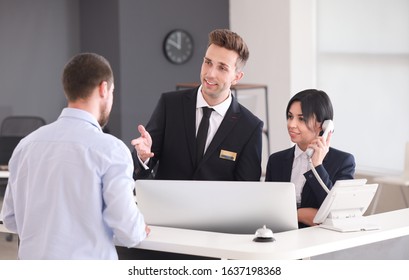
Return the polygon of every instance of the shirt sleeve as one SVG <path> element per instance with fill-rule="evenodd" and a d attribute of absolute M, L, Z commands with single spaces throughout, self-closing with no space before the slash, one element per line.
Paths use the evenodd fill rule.
<path fill-rule="evenodd" d="M 110 158 L 110 164 L 102 178 L 103 198 L 104 202 L 103 217 L 107 225 L 112 229 L 116 241 L 121 245 L 129 247 L 135 246 L 146 237 L 145 227 L 146 227 L 143 215 L 139 210 L 136 204 L 133 193 L 135 182 L 132 177 L 133 169 L 133 164 L 130 152 L 123 143 L 119 143 L 114 149 L 111 149 Z"/>
<path fill-rule="evenodd" d="M 3 202 L 1 214 L 3 216 L 1 217 L 4 225 L 7 229 L 15 233 L 17 233 L 17 224 L 15 219 L 14 206 L 12 192 L 11 188 L 10 183 L 8 183 L 5 194 Z"/>
<path fill-rule="evenodd" d="M 336 181 L 339 180 L 353 179 L 355 171 L 355 161 L 353 155 L 347 153 L 343 153 L 338 156 L 336 160 L 332 166 L 331 171 L 326 169 L 330 167 L 325 167 L 323 164 L 316 167 L 316 170 L 322 180 L 329 190 L 331 190 Z M 304 174 L 306 180 L 310 185 L 318 203 L 321 205 L 327 195 L 327 193 L 320 184 L 311 170 Z"/>

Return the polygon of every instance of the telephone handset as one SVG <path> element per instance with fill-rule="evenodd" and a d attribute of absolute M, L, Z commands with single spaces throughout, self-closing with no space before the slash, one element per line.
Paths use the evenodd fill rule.
<path fill-rule="evenodd" d="M 325 120 L 322 125 L 323 133 L 322 138 L 323 136 L 323 138 L 325 142 L 329 133 L 334 131 L 334 124 L 332 120 Z M 308 158 L 311 158 L 314 152 L 314 149 L 310 148 L 309 147 L 306 151 Z"/>

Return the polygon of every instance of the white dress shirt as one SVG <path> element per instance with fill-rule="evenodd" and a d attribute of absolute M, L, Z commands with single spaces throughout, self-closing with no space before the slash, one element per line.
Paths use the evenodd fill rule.
<path fill-rule="evenodd" d="M 298 146 L 299 145 L 295 145 L 294 158 L 292 170 L 291 175 L 291 182 L 295 184 L 296 196 L 296 201 L 298 206 L 301 202 L 301 195 L 304 185 L 306 181 L 304 174 L 305 173 L 310 169 L 308 162 L 308 158 L 305 152 L 301 150 Z"/>
<path fill-rule="evenodd" d="M 198 131 L 198 130 L 203 114 L 202 107 L 209 107 L 214 109 L 210 117 L 209 122 L 209 126 L 207 138 L 204 152 L 211 142 L 219 127 L 225 115 L 231 104 L 232 100 L 231 92 L 228 97 L 228 98 L 221 103 L 214 106 L 210 106 L 205 100 L 201 92 L 202 86 L 200 86 L 197 93 L 196 114 L 196 136 Z"/>
<path fill-rule="evenodd" d="M 206 107 L 213 108 L 214 110 L 211 115 L 209 120 L 209 124 L 208 133 L 207 137 L 204 151 L 206 151 L 213 138 L 217 131 L 225 115 L 231 104 L 232 100 L 231 92 L 226 100 L 219 104 L 215 106 L 209 106 L 203 97 L 201 92 L 202 86 L 200 86 L 197 91 L 196 114 L 196 136 L 198 131 L 198 130 L 203 114 L 202 107 Z M 149 158 L 144 162 L 138 157 L 139 161 L 146 171 L 149 169 L 148 164 L 150 159 Z"/>
<path fill-rule="evenodd" d="M 133 167 L 130 151 L 123 142 L 111 135 L 103 133 L 99 124 L 91 114 L 80 109 L 64 108 L 58 120 L 37 130 L 22 140 L 15 150 L 9 164 L 10 175 L 2 210 L 4 224 L 8 229 L 17 233 L 20 239 L 19 252 L 19 259 L 118 259 L 114 243 L 114 236 L 117 243 L 130 247 L 136 245 L 146 237 L 144 220 L 135 203 L 133 195 L 134 181 L 132 177 Z"/>

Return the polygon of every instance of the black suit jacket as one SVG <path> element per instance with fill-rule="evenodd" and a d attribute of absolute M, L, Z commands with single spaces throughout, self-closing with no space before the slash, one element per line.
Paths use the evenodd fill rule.
<path fill-rule="evenodd" d="M 133 154 L 135 169 L 135 179 L 147 178 L 155 167 L 155 179 L 186 180 L 207 180 L 230 181 L 241 180 L 256 181 L 260 180 L 261 170 L 262 132 L 263 122 L 244 107 L 238 103 L 234 96 L 230 106 L 219 128 L 205 153 L 201 162 L 196 168 L 195 164 L 196 158 L 196 127 L 195 123 L 196 115 L 196 102 L 198 88 L 187 90 L 163 93 L 146 127 L 152 138 L 152 151 L 155 155 L 149 162 L 150 170 L 144 170 L 136 156 L 135 150 Z M 220 158 L 222 151 L 237 153 L 235 160 Z"/>
<path fill-rule="evenodd" d="M 329 151 L 323 161 L 322 165 L 317 166 L 316 169 L 322 180 L 330 190 L 337 180 L 349 179 L 353 179 L 355 171 L 355 161 L 353 155 L 330 147 Z M 266 181 L 286 182 L 290 182 L 294 155 L 295 145 L 292 148 L 275 153 L 270 156 L 267 164 L 266 175 Z M 326 191 L 322 187 L 311 170 L 304 174 L 306 181 L 301 194 L 301 208 L 305 208 L 310 207 L 318 209 L 321 205 L 327 195 Z"/>

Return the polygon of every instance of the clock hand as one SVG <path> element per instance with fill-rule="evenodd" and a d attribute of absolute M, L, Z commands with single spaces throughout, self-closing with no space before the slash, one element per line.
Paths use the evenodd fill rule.
<path fill-rule="evenodd" d="M 182 46 L 181 41 L 181 32 L 177 32 L 177 37 L 178 47 L 179 51 L 181 48 L 181 44 Z"/>
<path fill-rule="evenodd" d="M 169 38 L 168 43 L 173 46 L 179 50 L 181 50 L 182 46 L 182 43 L 181 32 L 176 32 L 176 33 Z M 176 35 L 176 39 L 175 37 Z M 175 39 L 177 40 L 174 40 Z"/>
<path fill-rule="evenodd" d="M 180 43 L 174 41 L 170 39 L 168 40 L 168 44 L 173 46 L 179 50 L 181 49 L 181 44 L 178 44 Z"/>

